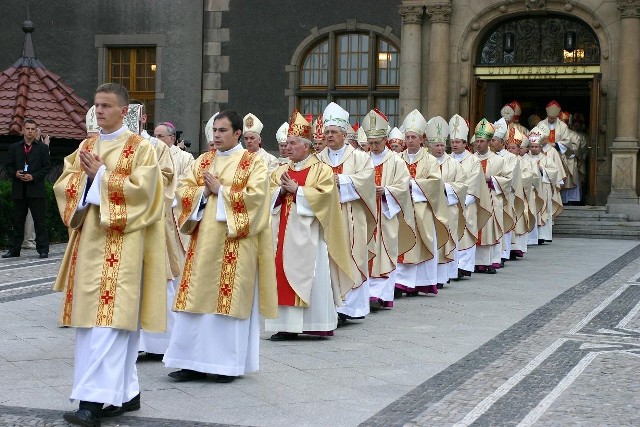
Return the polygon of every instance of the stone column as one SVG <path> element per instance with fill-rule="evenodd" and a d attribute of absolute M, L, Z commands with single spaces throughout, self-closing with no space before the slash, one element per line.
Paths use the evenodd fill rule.
<path fill-rule="evenodd" d="M 440 2 L 426 6 L 426 10 L 430 18 L 431 27 L 429 61 L 428 100 L 428 110 L 424 112 L 427 119 L 439 115 L 448 120 L 448 90 L 449 82 L 450 20 L 452 9 L 450 2 Z"/>
<path fill-rule="evenodd" d="M 414 109 L 420 108 L 421 79 L 421 35 L 423 6 L 403 5 L 399 6 L 399 12 L 402 17 L 401 46 L 400 59 L 400 87 L 399 92 L 400 120 L 403 120 L 406 115 Z"/>
<path fill-rule="evenodd" d="M 618 0 L 618 8 L 620 12 L 620 41 L 616 111 L 616 136 L 611 147 L 612 163 L 611 191 L 607 201 L 608 210 L 613 213 L 628 213 L 632 219 L 640 219 L 640 200 L 637 194 L 636 182 L 637 166 L 637 157 L 639 146 L 637 121 L 640 109 L 640 78 L 638 72 L 640 68 L 640 46 L 638 42 L 640 38 L 640 0 Z"/>

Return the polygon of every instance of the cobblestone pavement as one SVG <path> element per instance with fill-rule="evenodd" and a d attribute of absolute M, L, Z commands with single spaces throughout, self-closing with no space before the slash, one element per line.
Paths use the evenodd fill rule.
<path fill-rule="evenodd" d="M 377 426 L 491 425 L 544 426 L 589 425 L 640 426 L 640 247 L 634 242 L 566 238 L 541 247 L 531 247 L 524 260 L 511 262 L 495 276 L 480 275 L 449 285 L 435 297 L 400 298 L 393 310 L 373 313 L 364 321 L 348 324 L 329 339 L 304 339 L 294 342 L 274 343 L 262 332 L 260 371 L 225 386 L 210 382 L 174 383 L 165 375 L 171 371 L 158 362 L 138 361 L 143 406 L 141 410 L 102 424 L 108 426 L 204 426 L 224 425 Z M 0 426 L 65 426 L 61 414 L 77 406 L 68 400 L 73 374 L 73 330 L 55 326 L 61 294 L 50 293 L 64 247 L 54 246 L 48 260 L 38 260 L 35 251 L 25 251 L 22 258 L 0 261 Z"/>

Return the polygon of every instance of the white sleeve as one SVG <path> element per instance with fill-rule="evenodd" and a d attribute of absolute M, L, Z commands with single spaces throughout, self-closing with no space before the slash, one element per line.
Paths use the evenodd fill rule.
<path fill-rule="evenodd" d="M 303 216 L 311 217 L 315 216 L 313 211 L 305 196 L 303 190 L 299 185 L 296 192 L 296 211 L 298 215 Z"/>
<path fill-rule="evenodd" d="M 447 204 L 450 206 L 457 204 L 459 200 L 457 195 L 450 184 L 449 183 L 445 183 L 445 190 L 447 197 Z"/>
<path fill-rule="evenodd" d="M 204 197 L 204 191 L 201 195 L 200 200 L 199 198 L 197 207 L 198 206 L 192 213 L 189 218 L 189 220 L 194 221 L 199 221 L 202 219 L 203 215 L 204 208 L 206 204 L 208 199 Z"/>
<path fill-rule="evenodd" d="M 476 202 L 476 198 L 473 196 L 468 194 L 465 198 L 465 206 L 468 206 L 475 203 Z"/>
<path fill-rule="evenodd" d="M 355 188 L 351 179 L 348 175 L 338 174 L 338 179 L 340 198 L 340 202 L 343 203 L 349 202 L 360 198 L 359 194 L 355 190 Z"/>
<path fill-rule="evenodd" d="M 223 187 L 224 186 L 220 185 L 218 193 L 217 204 L 216 216 L 216 220 L 221 222 L 225 222 L 227 221 L 227 217 L 226 212 L 224 206 L 224 199 L 225 198 L 221 197 L 223 193 Z"/>
<path fill-rule="evenodd" d="M 98 170 L 89 189 L 86 194 L 85 198 L 84 207 L 88 204 L 92 204 L 100 207 L 101 194 L 100 187 L 100 182 L 103 175 L 106 170 L 105 165 L 102 165 Z"/>
<path fill-rule="evenodd" d="M 400 206 L 390 192 L 385 187 L 385 198 L 381 202 L 381 208 L 382 212 L 387 219 L 391 219 L 401 211 Z"/>
<path fill-rule="evenodd" d="M 558 147 L 561 154 L 564 154 L 567 150 L 566 146 L 563 144 L 559 142 L 556 143 Z"/>
<path fill-rule="evenodd" d="M 496 193 L 497 194 L 501 194 L 502 192 L 502 190 L 500 186 L 493 176 L 491 176 L 491 178 L 494 190 Z"/>
<path fill-rule="evenodd" d="M 415 180 L 416 179 L 411 179 L 410 182 L 412 198 L 415 203 L 421 202 L 425 202 L 428 200 L 426 196 L 417 184 Z"/>

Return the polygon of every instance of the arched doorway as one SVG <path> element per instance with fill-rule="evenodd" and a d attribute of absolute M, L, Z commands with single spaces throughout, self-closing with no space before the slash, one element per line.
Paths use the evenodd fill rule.
<path fill-rule="evenodd" d="M 521 123 L 529 129 L 528 117 L 536 115 L 544 119 L 546 104 L 553 99 L 557 100 L 564 110 L 583 120 L 576 130 L 587 135 L 588 147 L 582 166 L 586 174 L 583 201 L 589 204 L 596 204 L 596 159 L 603 154 L 598 151 L 598 142 L 600 66 L 600 46 L 597 36 L 585 22 L 572 16 L 557 14 L 542 15 L 520 15 L 503 20 L 491 27 L 484 35 L 477 46 L 474 69 L 474 83 L 472 93 L 470 118 L 473 124 L 483 117 L 494 119 L 500 116 L 499 111 L 504 104 L 516 100 L 522 105 Z"/>

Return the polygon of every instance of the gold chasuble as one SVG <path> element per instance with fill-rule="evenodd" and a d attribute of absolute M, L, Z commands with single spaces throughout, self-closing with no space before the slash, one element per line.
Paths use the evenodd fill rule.
<path fill-rule="evenodd" d="M 375 188 L 373 174 L 373 167 L 370 157 L 364 152 L 355 150 L 352 146 L 347 145 L 342 157 L 334 167 L 329 158 L 329 148 L 318 154 L 319 159 L 331 167 L 335 174 L 347 175 L 353 183 L 354 188 L 360 198 L 352 201 L 341 203 L 342 219 L 344 227 L 348 231 L 348 235 L 351 252 L 351 257 L 355 280 L 355 287 L 360 287 L 368 278 L 368 264 L 373 255 L 368 250 L 368 242 L 372 239 L 375 228 Z"/>
<path fill-rule="evenodd" d="M 455 194 L 458 200 L 455 204 L 448 206 L 449 229 L 456 243 L 463 234 L 465 228 L 464 205 L 468 190 L 467 183 L 467 177 L 462 166 L 447 154 L 443 154 L 444 159 L 439 166 L 441 173 L 441 179 L 445 184 L 449 184 L 452 190 Z"/>
<path fill-rule="evenodd" d="M 556 149 L 548 144 L 544 144 L 542 148 L 542 154 L 546 156 L 550 162 L 553 162 L 557 171 L 557 178 L 551 182 L 553 191 L 552 196 L 553 203 L 552 204 L 552 215 L 554 219 L 563 211 L 563 205 L 561 197 L 560 188 L 561 186 L 568 178 L 565 170 L 560 155 Z"/>
<path fill-rule="evenodd" d="M 275 210 L 272 216 L 272 226 L 276 251 L 276 258 L 279 305 L 306 307 L 312 303 L 311 295 L 317 260 L 319 237 L 323 237 L 327 245 L 331 283 L 334 302 L 338 307 L 347 293 L 354 285 L 353 271 L 347 237 L 348 233 L 343 224 L 338 191 L 332 169 L 312 154 L 295 170 L 292 162 L 278 167 L 271 175 L 271 191 L 274 199 L 280 191 L 281 175 L 287 171 L 292 179 L 298 183 L 306 201 L 313 212 L 313 216 L 298 215 L 296 205 L 296 195 L 288 193 L 284 196 L 277 196 L 276 206 L 280 203 L 280 209 Z"/>
<path fill-rule="evenodd" d="M 166 281 L 157 279 L 164 276 L 166 269 L 164 224 L 162 220 L 164 203 L 162 179 L 155 150 L 149 141 L 126 130 L 114 139 L 106 140 L 93 138 L 83 141 L 75 152 L 65 158 L 63 172 L 53 187 L 64 224 L 71 229 L 70 237 L 53 290 L 65 292 L 61 318 L 61 325 L 77 327 L 108 327 L 136 331 L 140 321 L 142 328 L 150 332 L 164 332 L 166 325 Z M 107 168 L 100 180 L 100 205 L 89 205 L 81 211 L 77 209 L 87 190 L 87 176 L 80 167 L 79 150 L 86 150 L 98 155 Z"/>
<path fill-rule="evenodd" d="M 520 161 L 523 193 L 525 197 L 525 210 L 523 216 L 519 218 L 516 224 L 515 231 L 518 236 L 532 231 L 535 226 L 535 218 L 537 214 L 537 206 L 541 205 L 540 200 L 534 190 L 534 183 L 540 182 L 540 174 L 539 170 L 532 160 L 528 153 L 520 157 Z"/>
<path fill-rule="evenodd" d="M 558 205 L 558 201 L 553 196 L 555 192 L 559 193 L 558 187 L 559 175 L 563 173 L 557 166 L 550 156 L 545 156 L 543 152 L 536 155 L 530 155 L 532 160 L 537 166 L 541 175 L 541 181 L 540 188 L 538 192 L 542 206 L 538 207 L 539 216 L 538 217 L 538 225 L 545 225 L 548 221 L 553 219 L 553 212 L 562 208 L 562 204 Z M 549 200 L 551 203 L 552 218 L 549 217 Z"/>
<path fill-rule="evenodd" d="M 511 217 L 512 224 L 512 228 L 505 230 L 505 233 L 515 229 L 516 223 L 523 215 L 525 203 L 524 198 L 524 192 L 522 186 L 522 175 L 520 163 L 520 157 L 504 149 L 499 154 L 497 154 L 503 158 L 507 172 L 511 175 L 511 185 L 506 191 L 508 204 L 503 211 Z M 504 178 L 496 178 L 499 183 Z"/>
<path fill-rule="evenodd" d="M 182 232 L 191 236 L 183 273 L 176 294 L 174 310 L 194 313 L 226 315 L 241 319 L 250 318 L 257 278 L 258 284 L 260 313 L 267 318 L 277 318 L 277 296 L 272 236 L 269 221 L 269 178 L 265 164 L 257 158 L 256 154 L 243 149 L 233 151 L 226 155 L 208 152 L 198 157 L 177 189 L 179 213 L 178 220 Z M 201 200 L 204 190 L 204 171 L 218 176 L 223 187 L 220 194 L 212 194 L 208 197 L 199 221 L 192 219 L 201 208 Z M 218 202 L 223 203 L 227 221 L 219 221 L 216 217 Z"/>
<path fill-rule="evenodd" d="M 458 250 L 464 250 L 469 249 L 477 243 L 479 230 L 483 228 L 492 215 L 493 208 L 492 208 L 490 191 L 486 183 L 483 170 L 480 161 L 468 151 L 466 150 L 460 154 L 452 154 L 452 158 L 458 161 L 462 167 L 467 177 L 467 195 L 475 198 L 475 202 L 467 204 L 464 209 L 465 229 L 459 236 Z"/>
<path fill-rule="evenodd" d="M 491 217 L 484 226 L 480 229 L 477 244 L 485 246 L 497 244 L 505 233 L 509 230 L 513 228 L 513 221 L 512 217 L 504 214 L 504 209 L 507 205 L 506 200 L 506 192 L 510 187 L 512 174 L 505 168 L 503 159 L 490 150 L 485 154 L 474 153 L 474 155 L 480 162 L 483 172 L 483 176 L 488 175 L 495 179 L 498 188 L 494 187 L 493 180 L 487 183 L 485 179 L 485 184 L 490 191 L 491 204 L 492 208 Z"/>
<path fill-rule="evenodd" d="M 163 180 L 164 196 L 164 216 L 166 247 L 166 265 L 167 269 L 166 280 L 171 280 L 179 276 L 184 265 L 185 253 L 180 242 L 177 228 L 174 217 L 172 206 L 177 185 L 178 177 L 175 171 L 175 163 L 168 146 L 163 142 L 156 139 L 155 147 Z"/>
<path fill-rule="evenodd" d="M 415 221 L 409 188 L 410 175 L 403 160 L 389 149 L 380 154 L 384 156 L 380 163 L 374 167 L 374 177 L 376 186 L 385 186 L 385 195 L 376 196 L 376 211 L 377 225 L 373 239 L 369 243 L 369 250 L 376 255 L 370 262 L 370 278 L 387 278 L 391 272 L 395 270 L 398 257 L 405 254 L 416 245 Z M 388 193 L 401 210 L 390 219 L 383 213 L 382 200 Z"/>
<path fill-rule="evenodd" d="M 415 246 L 399 258 L 399 262 L 407 264 L 416 264 L 433 259 L 436 254 L 431 251 L 436 241 L 438 250 L 445 245 L 444 253 L 446 262 L 454 260 L 455 244 L 448 228 L 447 205 L 445 194 L 445 189 L 438 163 L 435 157 L 428 153 L 425 149 L 422 148 L 416 153 L 412 163 L 406 150 L 402 152 L 401 158 L 405 163 L 410 175 L 427 198 L 426 202 L 414 203 L 412 198 L 416 228 L 417 240 Z M 435 236 L 433 232 L 435 226 Z"/>

